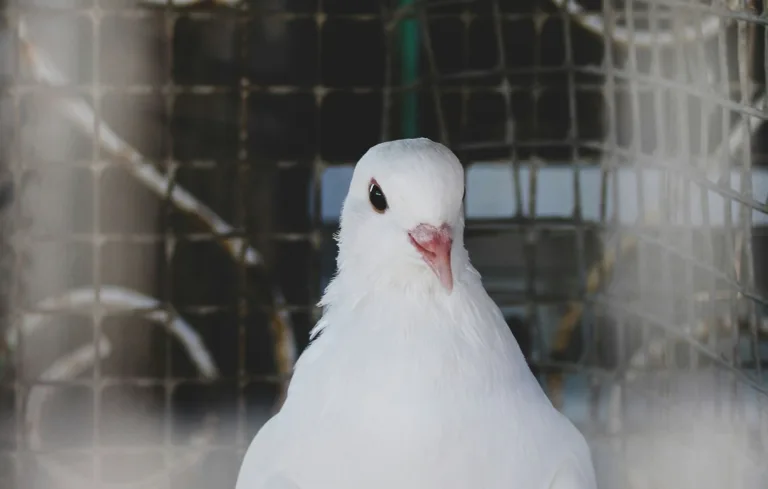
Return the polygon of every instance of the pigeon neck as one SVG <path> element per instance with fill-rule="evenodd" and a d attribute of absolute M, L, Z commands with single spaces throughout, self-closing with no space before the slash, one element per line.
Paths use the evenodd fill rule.
<path fill-rule="evenodd" d="M 454 288 L 451 294 L 446 291 L 431 271 L 425 267 L 424 269 L 414 269 L 401 271 L 391 270 L 381 273 L 362 274 L 358 273 L 347 273 L 343 270 L 336 276 L 326 291 L 328 298 L 323 301 L 348 307 L 370 300 L 374 300 L 378 303 L 391 302 L 399 304 L 416 300 L 424 306 L 432 303 L 437 304 L 449 303 L 461 296 L 463 290 L 460 284 L 454 284 Z"/>

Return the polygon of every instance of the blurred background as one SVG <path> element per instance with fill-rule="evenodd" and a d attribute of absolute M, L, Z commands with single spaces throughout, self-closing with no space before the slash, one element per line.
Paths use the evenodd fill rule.
<path fill-rule="evenodd" d="M 768 240 L 768 103 L 768 10 L 761 0 L 1 0 L 0 39 L 0 488 L 234 488 L 240 461 L 253 435 L 281 403 L 293 364 L 318 316 L 317 302 L 334 271 L 336 248 L 332 238 L 354 164 L 370 146 L 384 140 L 422 136 L 447 144 L 466 168 L 466 243 L 472 259 L 551 400 L 584 432 L 592 448 L 601 488 L 762 488 L 768 484 Z"/>

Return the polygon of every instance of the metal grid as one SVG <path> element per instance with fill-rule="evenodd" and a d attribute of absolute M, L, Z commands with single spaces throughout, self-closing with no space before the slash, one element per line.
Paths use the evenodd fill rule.
<path fill-rule="evenodd" d="M 293 361 L 316 317 L 324 255 L 333 254 L 332 225 L 321 221 L 321 177 L 327 168 L 351 163 L 376 141 L 418 134 L 449 144 L 469 169 L 478 162 L 510 162 L 516 213 L 509 218 L 469 221 L 466 242 L 499 305 L 525 311 L 510 321 L 557 406 L 566 408 L 568 382 L 583 377 L 591 415 L 580 426 L 595 439 L 630 437 L 633 391 L 652 398 L 675 380 L 652 369 L 677 372 L 717 365 L 724 385 L 745 385 L 765 393 L 764 287 L 760 273 L 764 227 L 752 223 L 768 211 L 750 178 L 768 161 L 765 150 L 767 22 L 762 5 L 752 2 L 518 0 L 403 2 L 307 0 L 170 5 L 160 0 L 129 5 L 112 0 L 10 2 L 4 8 L 3 119 L 5 159 L 17 196 L 5 212 L 13 267 L 8 301 L 0 409 L 13 415 L 0 434 L 2 487 L 107 486 L 122 482 L 143 487 L 232 486 L 242 451 L 271 408 L 278 406 Z M 560 165 L 571 170 L 572 212 L 564 218 L 549 218 L 538 213 L 545 170 Z M 646 212 L 644 179 L 638 176 L 633 200 L 619 194 L 621 174 L 645 175 L 651 169 L 663 175 L 656 213 Z M 599 219 L 586 219 L 584 181 L 590 169 L 599 169 Z M 622 205 L 638 207 L 637 222 L 621 222 Z M 722 196 L 723 222 L 714 223 L 712 195 Z M 125 427 L 118 419 L 144 410 L 146 416 Z M 698 195 L 699 222 L 693 226 L 690 201 Z M 621 483 L 632 488 L 631 474 L 619 474 Z"/>

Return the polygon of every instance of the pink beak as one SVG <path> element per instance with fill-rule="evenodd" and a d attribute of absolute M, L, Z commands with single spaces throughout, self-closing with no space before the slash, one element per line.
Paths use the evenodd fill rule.
<path fill-rule="evenodd" d="M 409 232 L 409 238 L 411 243 L 419 252 L 424 260 L 430 267 L 436 275 L 440 282 L 450 295 L 453 290 L 453 281 L 451 263 L 452 233 L 450 226 L 444 224 L 439 228 L 425 224 L 420 224 Z"/>

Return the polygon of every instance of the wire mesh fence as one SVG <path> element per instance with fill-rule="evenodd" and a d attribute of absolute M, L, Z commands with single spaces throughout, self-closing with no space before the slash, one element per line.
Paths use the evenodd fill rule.
<path fill-rule="evenodd" d="M 0 359 L 0 487 L 233 487 L 242 453 L 258 428 L 281 403 L 294 361 L 319 314 L 314 306 L 333 271 L 339 210 L 355 159 L 378 141 L 419 135 L 443 142 L 456 152 L 466 167 L 467 248 L 549 396 L 589 437 L 602 487 L 762 487 L 768 454 L 766 256 L 768 19 L 764 3 L 754 0 L 437 0 L 433 1 L 197 0 L 7 0 L 3 6 L 0 188 L 2 295 Z"/>

